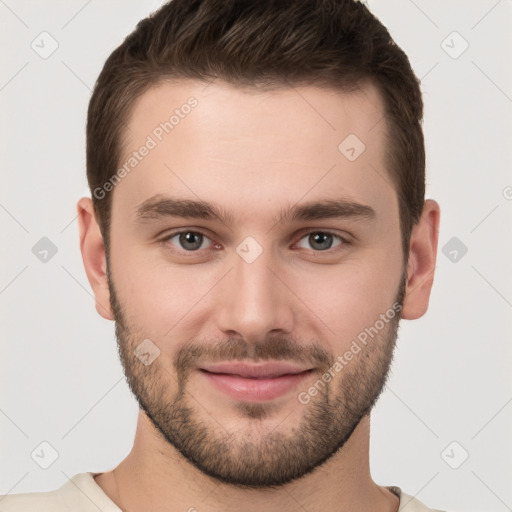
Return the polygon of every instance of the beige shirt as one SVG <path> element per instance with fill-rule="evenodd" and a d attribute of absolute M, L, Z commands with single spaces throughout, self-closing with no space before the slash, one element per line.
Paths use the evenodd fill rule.
<path fill-rule="evenodd" d="M 0 496 L 0 512 L 122 512 L 120 508 L 108 497 L 94 479 L 95 475 L 100 473 L 86 472 L 77 474 L 59 488 L 52 491 L 15 494 L 4 495 Z M 413 497 L 402 492 L 400 488 L 395 486 L 386 487 L 400 498 L 399 511 L 412 512 L 443 512 L 438 510 L 430 509 Z"/>

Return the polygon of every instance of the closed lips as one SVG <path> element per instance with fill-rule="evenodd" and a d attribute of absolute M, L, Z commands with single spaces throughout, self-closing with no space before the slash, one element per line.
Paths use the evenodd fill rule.
<path fill-rule="evenodd" d="M 294 375 L 306 372 L 312 370 L 312 368 L 289 363 L 278 362 L 274 363 L 268 363 L 260 365 L 250 365 L 242 363 L 221 363 L 209 365 L 204 365 L 199 369 L 209 373 L 230 375 L 254 379 L 268 379 L 280 377 L 286 375 Z"/>

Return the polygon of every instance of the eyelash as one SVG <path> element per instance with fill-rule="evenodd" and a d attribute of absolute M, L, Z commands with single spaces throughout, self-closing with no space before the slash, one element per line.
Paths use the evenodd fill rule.
<path fill-rule="evenodd" d="M 325 250 L 317 250 L 311 249 L 309 250 L 319 255 L 323 253 L 330 254 L 338 250 L 342 250 L 353 243 L 350 240 L 338 234 L 328 230 L 311 230 L 301 233 L 301 236 L 298 241 L 300 241 L 312 234 L 318 234 L 318 233 L 330 235 L 334 238 L 336 238 L 342 242 L 338 245 Z M 206 238 L 215 245 L 220 245 L 215 242 L 205 233 L 197 229 L 187 229 L 173 232 L 165 236 L 161 241 L 161 242 L 167 246 L 171 245 L 170 240 L 178 235 L 189 233 L 199 234 Z M 187 251 L 187 250 L 174 247 L 170 250 L 174 250 L 182 254 L 186 254 L 191 256 L 199 253 L 204 250 L 212 250 L 210 249 L 200 249 Z"/>

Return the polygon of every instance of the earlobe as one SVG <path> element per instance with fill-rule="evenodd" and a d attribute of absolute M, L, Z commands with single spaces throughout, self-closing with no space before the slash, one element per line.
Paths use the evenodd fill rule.
<path fill-rule="evenodd" d="M 440 217 L 440 207 L 436 201 L 430 199 L 425 201 L 421 219 L 413 228 L 411 235 L 409 257 L 407 271 L 407 282 L 402 314 L 402 318 L 411 320 L 419 318 L 425 314 L 428 308 L 429 299 L 433 283 L 436 264 Z"/>
<path fill-rule="evenodd" d="M 110 304 L 110 294 L 108 286 L 108 278 L 106 270 L 106 258 L 104 242 L 99 226 L 96 219 L 92 198 L 84 197 L 77 202 L 77 208 L 79 228 L 80 248 L 84 265 L 85 271 L 94 294 L 97 312 L 104 318 L 110 320 L 114 320 L 113 314 Z"/>

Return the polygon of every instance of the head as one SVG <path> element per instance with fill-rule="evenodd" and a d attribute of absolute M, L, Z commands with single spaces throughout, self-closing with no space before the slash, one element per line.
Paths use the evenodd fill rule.
<path fill-rule="evenodd" d="M 387 30 L 361 3 L 350 0 L 239 1 L 211 0 L 174 0 L 143 21 L 109 57 L 97 81 L 89 107 L 87 127 L 87 176 L 93 199 L 79 202 L 81 249 L 100 315 L 115 321 L 119 350 L 129 385 L 161 439 L 204 473 L 232 485 L 264 487 L 281 485 L 314 470 L 342 450 L 356 427 L 370 412 L 384 386 L 390 368 L 400 318 L 416 319 L 425 313 L 433 278 L 439 211 L 435 202 L 425 200 L 425 155 L 421 123 L 423 106 L 418 82 L 403 51 L 392 40 Z M 255 363 L 278 360 L 292 362 L 307 370 L 299 384 L 278 397 L 266 400 L 236 399 L 211 386 L 203 367 L 234 360 Z M 140 351 L 152 354 L 150 365 L 141 362 Z"/>

